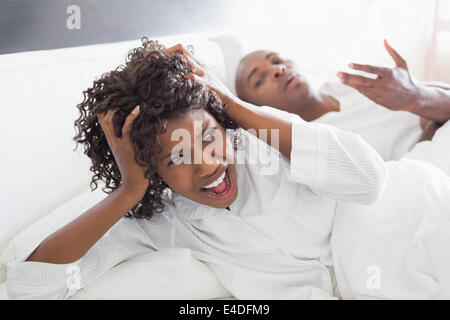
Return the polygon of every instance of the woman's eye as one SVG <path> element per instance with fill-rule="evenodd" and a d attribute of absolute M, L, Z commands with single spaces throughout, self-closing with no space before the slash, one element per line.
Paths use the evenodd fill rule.
<path fill-rule="evenodd" d="M 214 128 L 212 129 L 206 133 L 206 134 L 203 139 L 205 143 L 211 142 L 211 139 L 214 135 L 216 128 Z"/>
<path fill-rule="evenodd" d="M 181 160 L 183 156 L 184 155 L 180 154 L 176 156 L 173 156 L 171 161 L 169 162 L 167 166 L 169 166 L 173 164 L 177 164 L 181 163 Z"/>
<path fill-rule="evenodd" d="M 175 157 L 173 161 L 175 162 L 173 163 L 177 163 L 181 160 L 182 156 L 183 155 L 179 155 Z"/>

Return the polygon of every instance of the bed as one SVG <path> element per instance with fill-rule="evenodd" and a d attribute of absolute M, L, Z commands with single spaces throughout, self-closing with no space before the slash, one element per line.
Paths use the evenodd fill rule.
<path fill-rule="evenodd" d="M 73 123 L 77 116 L 76 105 L 82 101 L 82 91 L 90 86 L 95 78 L 123 63 L 128 50 L 139 45 L 139 39 L 128 41 L 78 47 L 0 55 L 0 118 L 5 120 L 0 127 L 0 142 L 4 156 L 0 158 L 2 173 L 0 187 L 3 192 L 0 211 L 0 299 L 8 299 L 5 281 L 7 263 L 27 253 L 47 236 L 105 197 L 100 188 L 93 192 L 89 192 L 90 172 L 90 161 L 82 152 L 81 148 L 75 151 Z M 233 299 L 232 295 L 217 279 L 208 266 L 193 258 L 189 250 L 181 248 L 152 252 L 121 263 L 75 295 L 70 299 Z M 343 298 L 384 298 L 396 290 L 396 297 L 405 297 L 404 292 L 413 292 L 406 285 L 403 292 L 397 291 L 400 287 L 393 279 L 391 286 L 383 285 L 384 291 L 372 290 L 367 281 L 379 271 L 375 268 L 385 262 L 385 250 L 379 251 L 379 262 L 375 262 L 375 245 L 380 234 L 386 234 L 386 226 L 380 222 L 379 213 L 374 209 L 374 215 L 342 214 L 336 217 L 332 245 L 335 266 L 347 272 L 337 272 L 338 280 L 345 294 Z M 235 70 L 240 59 L 247 49 L 238 36 L 227 33 L 176 34 L 158 39 L 168 47 L 177 43 L 193 46 L 195 55 L 209 67 L 211 71 L 233 91 Z M 400 281 L 402 275 L 409 273 L 426 280 L 430 298 L 438 297 L 441 290 L 438 283 L 425 272 L 421 273 L 424 258 L 414 265 L 407 264 L 400 254 L 406 251 L 399 247 L 396 257 L 402 260 L 395 280 Z M 421 246 L 424 239 L 431 243 L 430 248 L 438 248 L 429 240 L 436 229 L 444 237 L 438 242 L 447 246 L 450 227 L 448 216 L 439 216 L 435 224 L 424 224 L 428 231 L 425 236 L 417 233 L 416 247 Z M 399 239 L 393 231 L 393 237 L 384 237 L 382 247 L 393 249 L 392 243 Z M 445 148 L 450 136 L 450 122 L 440 137 Z M 428 144 L 424 143 L 416 151 L 416 156 L 429 154 Z M 446 288 L 450 288 L 450 279 L 443 270 L 441 283 L 446 283 Z M 447 263 L 435 264 L 442 267 L 448 265 L 450 257 L 437 254 Z M 423 295 L 423 288 L 418 288 L 412 298 Z M 446 161 L 447 157 L 436 155 L 435 159 Z M 411 258 L 419 256 L 412 253 Z"/>

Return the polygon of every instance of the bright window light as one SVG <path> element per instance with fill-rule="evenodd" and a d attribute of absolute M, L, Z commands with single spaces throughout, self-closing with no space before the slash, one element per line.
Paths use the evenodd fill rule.
<path fill-rule="evenodd" d="M 439 3 L 439 19 L 444 20 L 450 21 L 450 0 L 440 0 Z"/>

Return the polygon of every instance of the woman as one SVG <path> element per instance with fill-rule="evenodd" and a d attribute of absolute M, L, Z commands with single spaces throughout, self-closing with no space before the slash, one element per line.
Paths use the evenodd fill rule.
<path fill-rule="evenodd" d="M 352 203 L 362 212 L 382 201 L 387 180 L 393 186 L 387 175 L 390 169 L 373 149 L 357 136 L 325 125 L 309 124 L 298 117 L 269 108 L 256 110 L 243 104 L 227 92 L 216 79 L 201 67 L 189 53 L 179 46 L 167 50 L 144 38 L 142 47 L 130 51 L 126 65 L 102 76 L 85 93 L 85 100 L 79 105 L 80 117 L 76 122 L 77 132 L 76 141 L 85 145 L 85 153 L 92 159 L 93 183 L 96 188 L 98 180 L 104 180 L 109 194 L 104 200 L 47 238 L 29 255 L 8 265 L 8 292 L 11 298 L 67 298 L 96 279 L 107 270 L 121 262 L 150 250 L 159 250 L 169 247 L 188 247 L 196 258 L 207 263 L 227 289 L 238 299 L 277 299 L 334 298 L 340 296 L 334 277 L 330 240 L 335 213 L 342 207 L 352 210 Z M 81 279 L 80 288 L 67 285 L 67 267 L 79 267 Z M 268 141 L 275 142 L 279 136 L 278 154 L 261 140 L 245 131 L 252 129 L 262 138 L 263 129 L 268 130 Z M 251 161 L 253 155 L 270 153 L 263 161 Z M 275 161 L 276 173 L 263 171 Z M 226 134 L 225 130 L 239 127 L 233 135 Z M 450 193 L 449 185 L 441 191 Z M 216 147 L 211 149 L 212 136 Z M 179 142 L 180 132 L 185 139 Z M 201 161 L 194 160 L 200 154 Z"/>

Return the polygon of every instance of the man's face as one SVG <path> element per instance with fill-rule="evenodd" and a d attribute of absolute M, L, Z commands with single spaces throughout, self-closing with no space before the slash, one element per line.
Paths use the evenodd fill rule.
<path fill-rule="evenodd" d="M 157 173 L 175 192 L 187 198 L 202 204 L 217 208 L 225 208 L 231 205 L 237 197 L 238 189 L 236 168 L 234 158 L 234 151 L 231 141 L 227 137 L 224 129 L 209 112 L 203 109 L 199 109 L 190 112 L 180 118 L 168 120 L 165 132 L 158 137 L 162 148 L 161 152 L 155 157 L 158 165 Z"/>
<path fill-rule="evenodd" d="M 238 68 L 236 78 L 236 90 L 239 97 L 243 100 L 258 105 L 263 105 L 275 107 L 285 111 L 294 112 L 294 108 L 304 99 L 307 99 L 310 93 L 309 85 L 306 79 L 301 76 L 296 65 L 293 61 L 284 58 L 275 52 L 262 50 L 250 53 L 242 60 Z"/>

